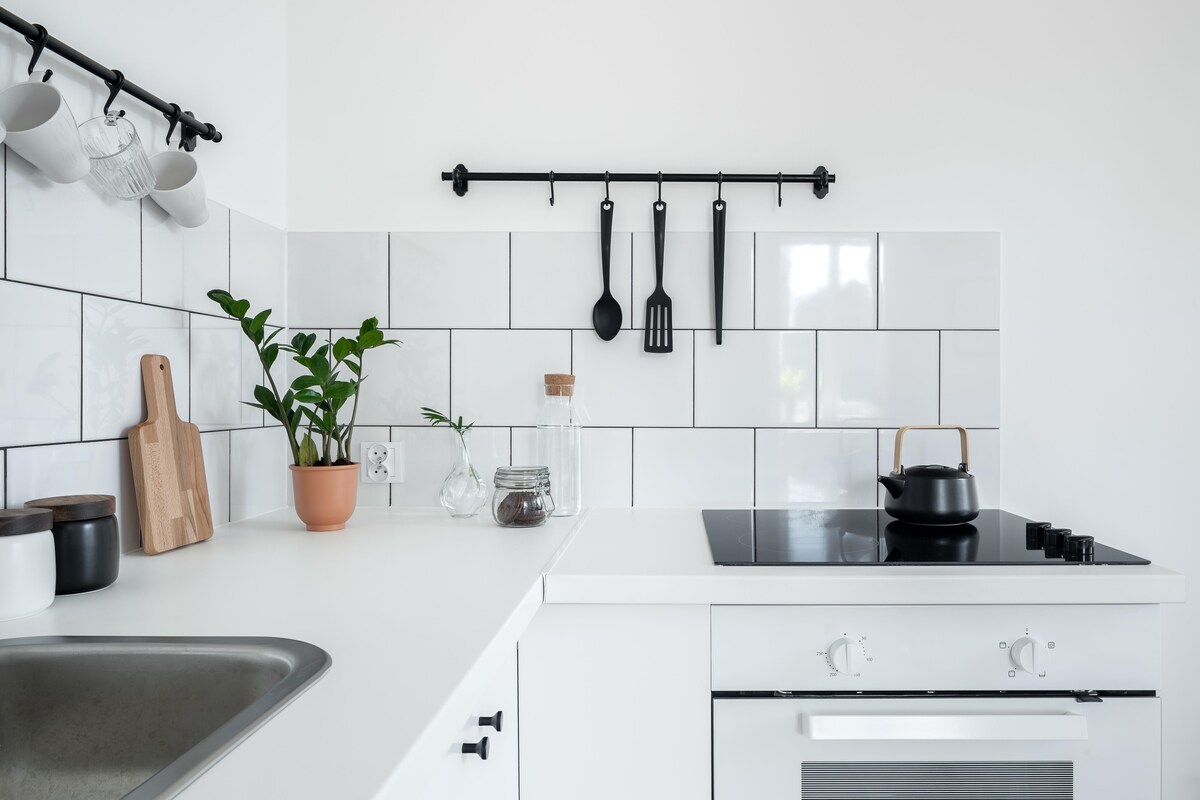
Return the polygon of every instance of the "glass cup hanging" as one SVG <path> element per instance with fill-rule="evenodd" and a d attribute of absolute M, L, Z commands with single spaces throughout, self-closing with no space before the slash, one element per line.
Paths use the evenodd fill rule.
<path fill-rule="evenodd" d="M 102 116 L 89 119 L 78 127 L 83 147 L 91 162 L 90 178 L 99 188 L 121 200 L 136 200 L 146 196 L 155 188 L 155 176 L 136 130 L 130 121 L 116 113 L 108 113 Z"/>

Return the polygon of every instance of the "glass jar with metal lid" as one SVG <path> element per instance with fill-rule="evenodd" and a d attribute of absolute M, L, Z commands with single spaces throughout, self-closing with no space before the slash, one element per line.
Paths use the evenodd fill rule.
<path fill-rule="evenodd" d="M 496 471 L 493 481 L 495 488 L 492 500 L 492 513 L 497 524 L 506 527 L 532 527 L 544 524 L 548 518 L 552 507 L 549 492 L 548 469 L 533 467 L 500 467 Z"/>

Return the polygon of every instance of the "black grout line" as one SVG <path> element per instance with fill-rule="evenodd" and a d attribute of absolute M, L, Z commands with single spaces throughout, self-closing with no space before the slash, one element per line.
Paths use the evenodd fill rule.
<path fill-rule="evenodd" d="M 940 330 L 938 333 L 938 376 L 937 380 L 938 408 L 937 416 L 938 424 L 942 424 L 942 334 Z"/>
<path fill-rule="evenodd" d="M 232 488 L 233 484 L 232 471 L 233 464 L 232 447 L 232 432 L 227 432 L 227 438 L 228 463 L 226 472 L 227 484 L 226 509 L 226 523 L 232 523 Z"/>
<path fill-rule="evenodd" d="M 636 436 L 636 429 L 631 427 L 630 429 L 630 470 L 631 480 L 630 507 L 636 506 L 635 474 L 636 462 L 635 450 L 636 450 L 635 440 Z"/>
<path fill-rule="evenodd" d="M 139 302 L 144 302 L 144 274 L 145 270 L 144 247 L 144 205 L 145 201 L 144 198 L 138 200 L 139 241 Z"/>
<path fill-rule="evenodd" d="M 8 246 L 8 227 L 9 221 L 8 217 L 7 188 L 7 156 L 8 148 L 0 148 L 4 152 L 0 159 L 0 165 L 2 165 L 3 171 L 2 179 L 4 196 L 3 200 L 4 226 L 4 239 L 3 243 L 4 253 L 4 263 L 0 268 L 0 277 L 7 278 Z"/>
<path fill-rule="evenodd" d="M 227 225 L 227 291 L 232 292 L 232 210 L 226 207 Z"/>
<path fill-rule="evenodd" d="M 814 331 L 814 378 L 813 382 L 814 400 L 814 425 L 819 424 L 819 393 L 820 383 L 819 360 L 819 331 Z"/>
<path fill-rule="evenodd" d="M 999 333 L 1001 329 L 981 328 L 894 328 L 884 329 L 862 328 L 792 328 L 788 327 L 766 328 L 745 328 L 724 326 L 723 331 L 755 333 L 782 332 L 863 333 L 910 333 L 933 332 L 974 333 L 990 332 Z M 497 332 L 516 331 L 539 332 L 593 332 L 591 326 L 574 328 L 552 327 L 522 327 L 510 328 L 455 326 L 432 327 L 428 326 L 393 327 L 388 330 L 403 331 L 490 331 Z M 711 332 L 715 328 L 701 327 L 674 327 L 675 331 L 682 333 L 690 331 Z M 9 281 L 60 291 L 78 294 L 78 291 L 16 281 Z M 288 325 L 289 329 L 320 330 L 323 326 L 313 325 Z M 133 299 L 101 297 L 137 304 Z M 190 311 L 219 319 L 229 319 L 223 316 Z M 334 327 L 333 330 L 358 330 L 352 327 Z M 641 327 L 629 329 L 622 327 L 622 331 L 643 331 Z M 188 310 L 165 306 L 154 306 L 171 310 Z M 155 304 L 143 303 L 150 306 Z"/>
<path fill-rule="evenodd" d="M 392 308 L 391 304 L 392 292 L 392 274 L 391 255 L 392 249 L 391 236 L 391 232 L 387 232 L 387 324 L 387 328 L 391 330 L 392 324 Z M 391 485 L 389 483 L 389 491 Z"/>
<path fill-rule="evenodd" d="M 74 294 L 92 298 L 108 300 L 160 309 L 196 314 L 216 319 L 228 320 L 230 318 L 222 314 L 212 313 L 158 303 L 146 302 L 126 297 L 122 297 L 38 283 L 30 281 L 4 277 L 3 282 Z"/>
<path fill-rule="evenodd" d="M 448 330 L 448 397 L 447 401 L 448 409 L 447 414 L 452 415 L 454 410 L 453 399 L 453 335 L 454 329 Z"/>
<path fill-rule="evenodd" d="M 752 232 L 752 265 L 751 286 L 752 316 L 752 323 L 751 328 L 757 330 L 757 232 Z"/>
<path fill-rule="evenodd" d="M 513 326 L 512 300 L 513 282 L 512 247 L 512 232 L 510 231 L 507 238 L 508 252 L 508 322 L 507 328 L 512 330 Z"/>
<path fill-rule="evenodd" d="M 875 275 L 876 279 L 875 294 L 875 329 L 880 330 L 881 321 L 880 317 L 881 274 L 879 233 L 875 232 L 876 253 L 875 260 Z"/>
<path fill-rule="evenodd" d="M 84 346 L 84 333 L 86 328 L 84 295 L 80 294 L 80 299 L 80 369 L 79 376 L 80 390 L 79 437 L 80 441 L 84 441 L 84 419 L 86 407 L 84 393 L 84 380 L 86 360 Z"/>

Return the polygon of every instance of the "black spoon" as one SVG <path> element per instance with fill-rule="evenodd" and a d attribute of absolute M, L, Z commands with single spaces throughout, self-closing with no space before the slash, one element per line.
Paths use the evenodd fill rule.
<path fill-rule="evenodd" d="M 619 332 L 622 322 L 622 311 L 619 303 L 610 292 L 610 282 L 611 242 L 614 204 L 606 198 L 600 205 L 602 265 L 603 293 L 593 308 L 593 327 L 601 339 L 607 341 L 612 340 Z"/>

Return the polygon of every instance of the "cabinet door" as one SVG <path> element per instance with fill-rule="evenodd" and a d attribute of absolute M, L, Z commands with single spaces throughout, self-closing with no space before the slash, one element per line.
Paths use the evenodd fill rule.
<path fill-rule="evenodd" d="M 503 659 L 485 671 L 477 692 L 470 693 L 474 699 L 460 710 L 462 724 L 457 736 L 449 742 L 436 776 L 423 796 L 423 800 L 517 800 L 519 792 L 518 779 L 518 746 L 517 669 L 516 652 L 514 648 L 505 652 Z M 461 748 L 463 743 L 478 743 L 486 737 L 488 745 L 488 756 L 485 761 L 476 754 L 463 754 Z M 493 717 L 497 712 L 501 713 L 501 730 L 479 723 L 480 717 Z"/>
<path fill-rule="evenodd" d="M 598 606 L 544 604 L 520 641 L 521 765 L 521 800 L 708 800 L 711 796 L 711 715 L 709 613 L 708 606 Z"/>

